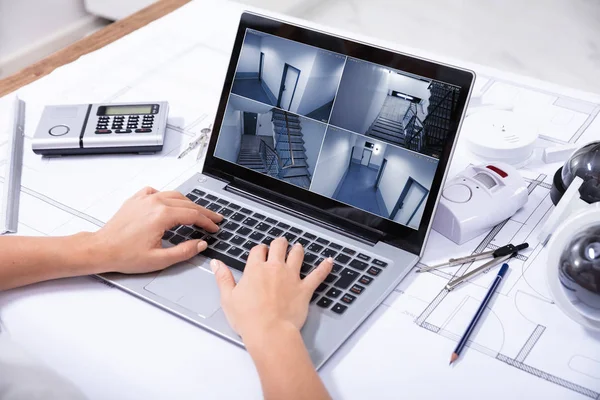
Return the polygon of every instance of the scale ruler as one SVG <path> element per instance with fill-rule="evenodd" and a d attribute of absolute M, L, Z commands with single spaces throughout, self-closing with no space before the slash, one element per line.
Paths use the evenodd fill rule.
<path fill-rule="evenodd" d="M 0 233 L 13 233 L 17 232 L 20 194 L 23 156 L 24 138 L 25 113 L 26 107 L 25 102 L 16 98 L 14 104 L 14 113 L 13 126 L 9 135 L 6 158 L 6 169 L 2 194 L 0 201 L 0 215 L 2 216 L 0 224 Z"/>

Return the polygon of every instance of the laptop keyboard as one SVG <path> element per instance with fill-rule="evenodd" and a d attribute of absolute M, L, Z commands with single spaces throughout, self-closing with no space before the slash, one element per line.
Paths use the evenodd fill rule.
<path fill-rule="evenodd" d="M 218 259 L 233 268 L 243 271 L 251 249 L 261 243 L 268 245 L 277 237 L 285 237 L 291 245 L 298 242 L 305 248 L 305 255 L 300 274 L 302 279 L 328 256 L 334 259 L 332 271 L 315 291 L 310 302 L 341 316 L 367 288 L 388 264 L 354 249 L 330 241 L 315 234 L 233 203 L 199 189 L 195 189 L 186 195 L 190 200 L 206 208 L 221 214 L 224 218 L 217 233 L 211 234 L 196 226 L 177 226 L 164 233 L 163 239 L 175 245 L 190 239 L 203 239 L 208 243 L 208 247 L 202 254 L 208 257 Z"/>

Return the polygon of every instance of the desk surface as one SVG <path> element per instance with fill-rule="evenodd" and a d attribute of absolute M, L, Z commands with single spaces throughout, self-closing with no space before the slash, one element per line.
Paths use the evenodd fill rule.
<path fill-rule="evenodd" d="M 61 66 L 74 61 L 80 57 L 103 47 L 140 28 L 155 20 L 160 18 L 189 2 L 191 0 L 160 0 L 128 17 L 115 22 L 104 28 L 31 65 L 12 75 L 0 80 L 0 98 L 50 73 Z"/>
<path fill-rule="evenodd" d="M 28 105 L 19 235 L 60 235 L 99 228 L 118 208 L 124 199 L 146 184 L 161 189 L 172 188 L 201 168 L 192 155 L 178 161 L 177 155 L 210 119 L 218 100 L 242 6 L 223 0 L 197 0 L 94 52 L 85 55 L 17 91 Z M 531 248 L 524 258 L 511 262 L 511 270 L 487 320 L 473 337 L 469 348 L 455 368 L 448 368 L 447 359 L 493 276 L 484 275 L 449 294 L 442 290 L 451 275 L 444 273 L 410 274 L 319 372 L 335 398 L 513 398 L 535 393 L 536 398 L 570 398 L 599 397 L 600 344 L 566 317 L 552 304 L 544 282 L 545 250 L 534 241 L 537 228 L 549 209 L 548 185 L 557 166 L 533 161 L 520 171 L 529 182 L 531 191 L 528 205 L 501 228 L 461 246 L 453 245 L 433 231 L 422 262 L 429 265 L 448 258 L 510 242 L 529 241 Z M 12 338 L 80 387 L 91 398 L 148 399 L 261 398 L 260 386 L 251 361 L 243 350 L 124 293 L 85 277 L 49 282 L 0 294 L 0 315 Z M 171 109 L 164 152 L 150 156 L 93 156 L 46 159 L 32 154 L 30 138 L 45 104 L 151 99 L 168 99 Z M 583 143 L 600 136 L 600 97 L 445 58 L 378 40 L 377 44 L 474 69 L 478 74 L 473 96 L 488 104 L 511 105 L 516 113 L 531 120 L 541 134 L 538 149 L 563 143 Z M 449 175 L 476 161 L 460 140 Z M 0 98 L 0 122 L 8 114 L 10 98 Z M 511 384 L 498 386 L 498 376 Z"/>

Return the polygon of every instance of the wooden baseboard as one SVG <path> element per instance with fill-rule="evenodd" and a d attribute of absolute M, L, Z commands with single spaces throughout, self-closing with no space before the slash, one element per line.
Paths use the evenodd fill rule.
<path fill-rule="evenodd" d="M 76 60 L 83 55 L 98 49 L 140 28 L 189 2 L 191 0 L 161 0 L 142 10 L 122 20 L 115 22 L 100 30 L 78 41 L 23 69 L 12 75 L 0 80 L 0 97 L 12 92 L 50 73 L 56 68 Z"/>
<path fill-rule="evenodd" d="M 109 23 L 99 17 L 91 16 L 85 16 L 51 35 L 45 37 L 14 53 L 0 59 L 0 78 L 13 74 L 25 67 L 32 64 L 81 39 L 87 35 L 106 26 Z"/>

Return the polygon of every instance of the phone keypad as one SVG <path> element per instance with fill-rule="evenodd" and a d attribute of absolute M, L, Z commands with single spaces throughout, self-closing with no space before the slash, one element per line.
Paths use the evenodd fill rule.
<path fill-rule="evenodd" d="M 123 134 L 128 134 L 133 132 L 140 133 L 148 133 L 153 131 L 154 115 L 129 115 L 127 116 L 100 116 L 99 115 L 95 133 L 98 134 L 108 134 L 112 133 Z"/>

